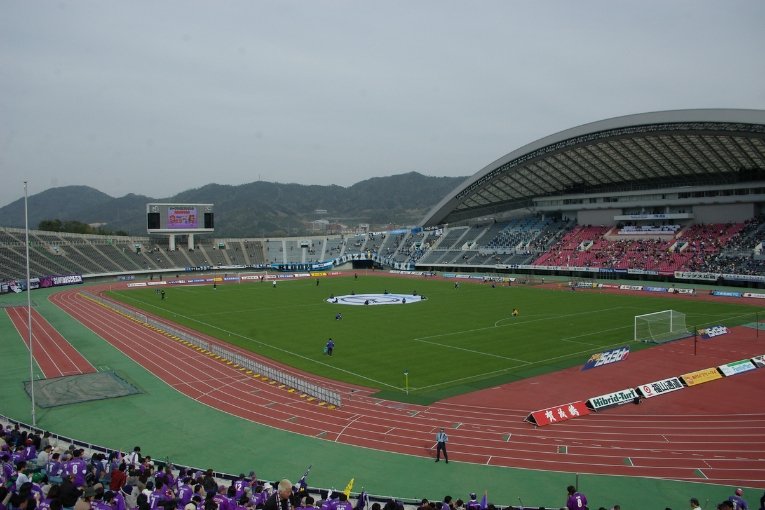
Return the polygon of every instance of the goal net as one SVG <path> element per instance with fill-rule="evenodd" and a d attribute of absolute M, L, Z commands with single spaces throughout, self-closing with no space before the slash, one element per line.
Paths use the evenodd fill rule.
<path fill-rule="evenodd" d="M 658 312 L 634 316 L 634 340 L 638 341 L 658 343 L 662 343 L 686 337 L 691 334 L 688 330 L 686 324 L 686 317 L 683 313 L 672 310 L 667 310 Z"/>

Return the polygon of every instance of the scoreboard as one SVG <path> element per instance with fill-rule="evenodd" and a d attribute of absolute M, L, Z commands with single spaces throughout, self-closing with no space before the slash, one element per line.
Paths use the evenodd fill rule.
<path fill-rule="evenodd" d="M 214 208 L 213 204 L 150 203 L 149 203 L 146 205 L 147 221 L 147 233 L 175 233 L 180 234 L 214 232 Z"/>

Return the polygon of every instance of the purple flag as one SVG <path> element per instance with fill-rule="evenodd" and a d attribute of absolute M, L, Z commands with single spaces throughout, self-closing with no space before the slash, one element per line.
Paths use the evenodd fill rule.
<path fill-rule="evenodd" d="M 361 493 L 358 497 L 356 505 L 353 510 L 362 510 L 366 508 L 368 497 L 367 493 L 363 489 Z"/>
<path fill-rule="evenodd" d="M 306 479 L 313 465 L 309 465 L 306 470 L 302 476 L 293 488 L 295 489 L 295 492 L 299 492 L 299 491 L 304 489 L 308 486 L 307 485 Z"/>

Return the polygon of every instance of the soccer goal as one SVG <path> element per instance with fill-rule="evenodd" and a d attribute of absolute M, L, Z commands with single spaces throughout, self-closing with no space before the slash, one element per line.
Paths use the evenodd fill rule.
<path fill-rule="evenodd" d="M 686 324 L 686 317 L 683 313 L 672 310 L 663 311 L 634 316 L 634 340 L 638 341 L 658 343 L 662 343 L 686 337 L 691 334 L 688 330 Z"/>

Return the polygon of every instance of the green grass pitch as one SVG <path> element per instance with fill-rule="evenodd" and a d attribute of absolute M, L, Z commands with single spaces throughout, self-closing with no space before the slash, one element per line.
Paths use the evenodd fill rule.
<path fill-rule="evenodd" d="M 584 290 L 575 292 L 558 289 L 464 283 L 456 290 L 453 281 L 363 275 L 357 279 L 350 277 L 321 278 L 317 287 L 315 279 L 280 280 L 275 289 L 270 282 L 176 287 L 165 286 L 166 299 L 162 301 L 153 288 L 114 292 L 110 295 L 124 302 L 305 371 L 335 379 L 377 388 L 381 397 L 421 403 L 585 363 L 591 353 L 629 344 L 633 350 L 648 348 L 647 344 L 632 342 L 634 315 L 672 309 L 685 313 L 688 329 L 719 324 L 731 326 L 754 321 L 757 307 L 689 299 L 610 294 Z M 422 302 L 403 305 L 350 306 L 325 302 L 329 296 L 385 292 L 408 294 L 416 292 L 427 298 Z M 326 356 L 322 349 L 330 336 L 336 345 L 333 357 Z M 512 308 L 519 308 L 519 317 L 511 316 Z M 343 320 L 335 320 L 336 312 L 342 312 Z M 406 390 L 405 370 L 408 374 L 408 396 Z"/>

